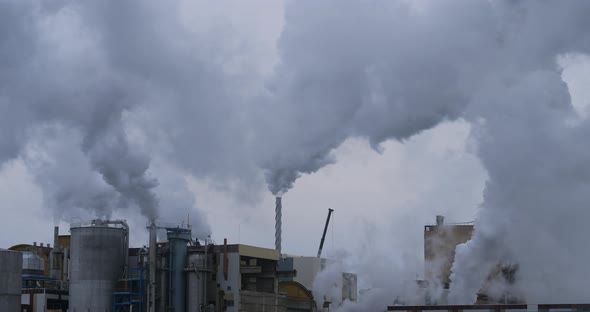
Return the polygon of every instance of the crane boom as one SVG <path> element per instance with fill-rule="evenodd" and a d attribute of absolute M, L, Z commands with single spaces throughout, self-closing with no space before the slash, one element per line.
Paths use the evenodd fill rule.
<path fill-rule="evenodd" d="M 328 227 L 331 215 L 334 210 L 330 208 L 327 210 L 329 210 L 322 236 L 320 244 L 317 255 L 318 258 L 322 257 L 321 256 L 322 251 L 325 239 L 326 234 Z"/>

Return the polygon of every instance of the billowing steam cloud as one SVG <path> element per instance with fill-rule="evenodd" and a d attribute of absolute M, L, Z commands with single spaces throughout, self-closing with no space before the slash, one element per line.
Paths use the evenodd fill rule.
<path fill-rule="evenodd" d="M 477 292 L 482 288 L 490 272 L 501 262 L 510 262 L 519 264 L 515 284 L 526 300 L 532 302 L 549 301 L 574 302 L 588 299 L 581 289 L 590 286 L 588 281 L 581 277 L 589 272 L 582 262 L 573 261 L 588 256 L 587 251 L 571 247 L 583 243 L 583 239 L 578 238 L 582 227 L 577 219 L 587 214 L 587 203 L 590 199 L 590 169 L 586 164 L 590 151 L 582 142 L 590 129 L 587 121 L 580 118 L 571 105 L 567 88 L 559 75 L 553 72 L 539 71 L 528 75 L 515 85 L 507 87 L 493 98 L 494 105 L 498 110 L 487 115 L 485 121 L 476 126 L 477 136 L 480 145 L 478 153 L 490 176 L 484 196 L 484 205 L 476 223 L 475 237 L 469 242 L 457 248 L 457 257 L 453 268 L 451 301 L 461 303 L 475 302 Z M 569 228 L 563 228 L 564 217 L 567 221 Z M 542 286 L 547 281 L 553 281 Z"/>
<path fill-rule="evenodd" d="M 3 133 L 10 134 L 2 137 L 4 160 L 21 153 L 29 137 L 40 139 L 45 135 L 43 128 L 59 127 L 62 134 L 72 130 L 80 135 L 79 145 L 90 166 L 122 199 L 130 201 L 139 206 L 146 217 L 153 219 L 157 217 L 157 201 L 152 189 L 157 185 L 156 181 L 148 176 L 149 158 L 132 150 L 122 124 L 123 114 L 134 106 L 138 99 L 130 91 L 130 83 L 110 67 L 102 49 L 93 36 L 98 36 L 88 25 L 82 23 L 82 16 L 76 15 L 75 7 L 46 7 L 33 1 L 18 2 L 6 2 L 2 4 L 3 36 L 1 50 L 8 54 L 3 57 L 4 69 L 0 77 L 2 84 L 0 91 Z M 93 190 L 72 195 L 80 189 L 62 189 L 73 183 L 53 185 L 55 205 L 70 204 L 76 206 L 82 203 L 69 201 L 73 197 Z M 56 176 L 46 176 L 52 173 L 62 175 L 68 171 L 81 168 L 70 168 L 66 158 L 54 160 L 53 165 L 60 168 L 50 171 L 41 165 L 33 172 L 50 180 Z M 109 210 L 105 195 L 110 192 L 101 191 L 90 196 L 84 201 L 97 200 L 93 203 L 85 203 L 90 207 L 104 205 Z M 83 170 L 69 175 L 86 174 Z M 50 184 L 60 181 L 56 177 L 55 181 L 46 181 Z"/>
<path fill-rule="evenodd" d="M 590 12 L 590 4 L 581 0 L 567 3 L 491 1 L 368 2 L 341 1 L 337 3 L 294 1 L 286 8 L 286 26 L 280 41 L 281 61 L 273 87 L 279 104 L 290 118 L 279 118 L 281 127 L 298 130 L 279 130 L 289 134 L 280 149 L 286 152 L 279 161 L 287 163 L 267 176 L 273 191 L 286 191 L 301 173 L 314 172 L 330 161 L 330 151 L 350 136 L 366 137 L 377 150 L 380 142 L 389 139 L 402 140 L 447 119 L 463 118 L 471 122 L 479 145 L 478 153 L 490 177 L 473 241 L 459 248 L 455 265 L 450 301 L 457 303 L 473 303 L 488 274 L 501 262 L 519 264 L 516 282 L 526 299 L 580 300 L 587 285 L 579 272 L 587 272 L 582 261 L 566 274 L 558 275 L 571 259 L 560 244 L 568 240 L 567 230 L 559 230 L 558 219 L 553 217 L 558 207 L 570 217 L 583 215 L 583 203 L 588 202 L 584 159 L 589 159 L 582 138 L 587 126 L 572 109 L 567 88 L 561 79 L 557 59 L 567 53 L 588 53 L 590 42 L 586 14 Z M 550 263 L 547 273 L 540 274 L 539 256 Z M 550 287 L 539 287 L 549 280 L 554 284 Z M 578 248 L 577 256 L 583 258 Z"/>
<path fill-rule="evenodd" d="M 256 30 L 245 33 L 220 14 L 207 21 L 203 6 L 183 1 L 60 1 L 49 3 L 25 0 L 0 2 L 0 164 L 21 156 L 43 189 L 49 206 L 54 207 L 58 219 L 80 209 L 107 216 L 116 208 L 137 206 L 148 219 L 157 218 L 162 189 L 150 161 L 155 160 L 179 176 L 166 180 L 181 181 L 184 174 L 258 191 L 264 177 L 272 194 L 286 193 L 303 173 L 312 173 L 335 161 L 331 151 L 351 136 L 366 138 L 377 151 L 386 139 L 404 140 L 443 121 L 462 118 L 471 123 L 479 146 L 477 152 L 490 176 L 473 240 L 457 250 L 451 301 L 472 303 L 488 272 L 500 260 L 520 263 L 516 284 L 527 287 L 547 278 L 555 283 L 550 288 L 529 287 L 527 298 L 536 299 L 548 293 L 565 300 L 579 298 L 587 282 L 571 275 L 582 266 L 570 265 L 561 243 L 571 238 L 552 215 L 559 210 L 569 222 L 582 222 L 583 204 L 588 202 L 587 143 L 588 122 L 573 111 L 566 86 L 562 81 L 556 59 L 568 53 L 588 53 L 590 48 L 589 1 L 548 2 L 480 1 L 288 1 L 284 9 L 284 26 L 277 43 L 279 57 L 272 61 L 274 37 L 268 51 L 259 54 Z M 543 276 L 535 273 L 540 257 L 548 267 Z M 582 248 L 571 257 L 584 259 Z M 558 275 L 563 266 L 573 270 Z"/>
<path fill-rule="evenodd" d="M 467 36 L 447 36 L 451 31 L 466 32 L 461 24 L 477 18 L 460 14 L 457 21 L 447 19 L 452 15 L 445 13 L 458 12 L 454 4 L 434 5 L 441 15 L 415 11 L 405 2 L 376 1 L 362 4 L 354 1 L 325 2 L 293 1 L 286 7 L 286 25 L 279 44 L 281 59 L 273 84 L 275 108 L 278 112 L 277 123 L 272 127 L 279 129 L 278 150 L 285 152 L 269 160 L 267 180 L 273 192 L 286 192 L 301 173 L 311 173 L 332 162 L 330 151 L 351 136 L 367 137 L 377 150 L 381 141 L 392 138 L 401 140 L 437 124 L 442 120 L 457 118 L 465 106 L 469 92 L 469 81 L 460 73 L 473 70 L 482 63 L 487 55 L 481 53 L 489 44 L 489 34 L 494 29 L 470 29 Z M 475 9 L 484 3 L 466 2 L 461 10 L 472 11 L 477 14 L 486 14 Z"/>
<path fill-rule="evenodd" d="M 0 164 L 21 156 L 43 189 L 47 206 L 54 208 L 56 219 L 69 219 L 79 211 L 88 211 L 99 216 L 108 216 L 117 208 L 135 206 L 150 220 L 158 217 L 159 198 L 172 196 L 157 194 L 172 187 L 165 185 L 160 187 L 150 163 L 152 158 L 157 158 L 169 172 L 179 172 L 182 181 L 182 174 L 223 179 L 237 176 L 244 185 L 256 185 L 257 177 L 243 143 L 247 133 L 242 132 L 242 115 L 234 109 L 242 104 L 232 98 L 243 91 L 237 81 L 244 81 L 226 68 L 234 53 L 220 59 L 221 50 L 227 46 L 217 33 L 203 33 L 187 25 L 181 11 L 189 4 L 178 1 L 164 6 L 156 1 L 92 1 L 84 3 L 66 0 L 50 3 L 31 1 L 6 1 L 0 5 Z M 186 211 L 175 209 L 168 203 L 166 210 L 167 218 L 186 217 Z M 178 187 L 176 182 L 173 192 L 186 191 L 186 186 Z M 228 25 L 218 25 L 218 31 L 223 31 Z M 194 219 L 204 219 L 193 214 Z"/>

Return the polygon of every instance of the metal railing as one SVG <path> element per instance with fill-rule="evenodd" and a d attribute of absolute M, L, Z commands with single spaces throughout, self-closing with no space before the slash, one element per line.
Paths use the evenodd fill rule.
<path fill-rule="evenodd" d="M 590 311 L 590 304 L 488 304 L 481 304 L 477 305 L 435 305 L 427 306 L 429 305 L 415 306 L 388 306 L 386 311 L 406 311 L 410 312 L 433 311 L 448 311 L 452 312 L 471 311 L 492 311 L 497 312 L 513 310 L 522 311 L 528 311 L 551 312 L 552 310 L 567 311 Z"/>

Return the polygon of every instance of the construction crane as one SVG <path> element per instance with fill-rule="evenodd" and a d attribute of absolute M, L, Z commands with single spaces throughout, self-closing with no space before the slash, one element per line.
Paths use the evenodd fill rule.
<path fill-rule="evenodd" d="M 321 256 L 322 251 L 325 239 L 326 234 L 328 227 L 331 215 L 334 210 L 330 208 L 327 210 L 329 210 L 322 236 L 320 244 L 317 255 L 318 258 L 322 257 Z"/>

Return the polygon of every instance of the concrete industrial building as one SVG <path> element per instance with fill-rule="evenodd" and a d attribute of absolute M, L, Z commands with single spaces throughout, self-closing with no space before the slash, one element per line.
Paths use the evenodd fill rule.
<path fill-rule="evenodd" d="M 457 246 L 470 240 L 474 231 L 474 225 L 470 223 L 446 224 L 443 216 L 436 216 L 436 224 L 424 226 L 424 248 L 425 280 L 420 282 L 420 286 L 425 290 L 425 304 L 430 305 L 446 304 L 450 283 L 451 268 L 455 258 L 455 251 Z M 486 281 L 478 293 L 477 303 L 483 304 L 498 303 L 522 303 L 514 294 L 506 293 L 499 296 L 489 296 L 489 286 L 494 280 L 503 279 L 509 283 L 513 282 L 518 266 L 499 263 L 495 269 L 490 273 Z"/>
<path fill-rule="evenodd" d="M 228 244 L 220 245 L 192 246 L 188 248 L 188 284 L 187 291 L 189 298 L 189 306 L 187 311 L 199 311 L 201 306 L 216 307 L 215 311 L 285 311 L 284 303 L 285 297 L 279 294 L 278 287 L 278 266 L 279 254 L 277 250 L 238 244 Z"/>
<path fill-rule="evenodd" d="M 12 250 L 0 250 L 0 305 L 2 311 L 53 312 L 69 312 L 162 311 L 168 312 L 225 311 L 272 311 L 279 312 L 302 311 L 327 311 L 325 303 L 331 301 L 332 307 L 343 302 L 335 302 L 330 298 L 316 298 L 312 292 L 314 278 L 332 261 L 320 258 L 282 255 L 276 250 L 239 244 L 212 244 L 207 241 L 203 244 L 191 238 L 191 226 L 149 225 L 150 241 L 147 247 L 128 248 L 128 226 L 123 220 L 94 220 L 85 224 L 72 224 L 69 235 L 59 235 L 59 229 L 54 229 L 54 244 L 22 244 L 11 247 Z M 405 310 L 409 311 L 486 309 L 481 306 L 445 306 L 444 296 L 435 298 L 429 292 L 433 285 L 447 290 L 456 246 L 470 239 L 474 229 L 471 224 L 445 224 L 443 218 L 439 217 L 436 224 L 424 226 L 425 280 L 418 281 L 426 299 L 421 306 L 387 307 L 388 310 Z M 479 292 L 478 304 L 489 304 L 497 310 L 526 307 L 517 298 L 506 296 L 499 298 L 486 298 L 486 284 Z M 342 300 L 356 301 L 356 275 L 345 272 L 342 276 Z M 517 273 L 518 267 L 503 264 L 490 273 L 489 279 L 504 278 L 509 281 Z M 166 236 L 158 242 L 155 233 L 158 229 L 165 230 Z"/>
<path fill-rule="evenodd" d="M 435 225 L 424 225 L 424 250 L 425 280 L 439 282 L 447 288 L 450 282 L 451 267 L 455 257 L 455 250 L 457 245 L 464 243 L 470 240 L 472 236 L 474 228 L 473 224 L 445 224 L 443 216 L 437 216 Z"/>
<path fill-rule="evenodd" d="M 0 307 L 2 307 L 3 311 L 12 312 L 20 311 L 21 291 L 22 257 L 20 253 L 8 250 L 0 249 Z"/>
<path fill-rule="evenodd" d="M 324 258 L 299 256 L 284 255 L 279 262 L 279 267 L 281 271 L 294 271 L 296 274 L 279 278 L 281 282 L 296 282 L 300 284 L 308 290 L 313 290 L 313 283 L 317 275 L 329 265 L 336 265 L 337 261 L 326 259 Z M 357 289 L 357 277 L 354 273 L 343 272 L 340 284 L 342 287 L 342 302 L 337 302 L 332 298 L 322 298 L 326 301 L 337 305 L 341 304 L 345 301 L 356 301 L 358 292 Z"/>
<path fill-rule="evenodd" d="M 21 244 L 10 247 L 10 250 L 16 251 L 21 254 L 22 262 L 22 274 L 19 278 L 19 289 L 22 288 L 19 304 L 19 311 L 33 312 L 44 311 L 65 311 L 68 307 L 69 299 L 68 284 L 69 278 L 67 275 L 69 270 L 63 269 L 68 266 L 68 262 L 70 258 L 68 253 L 70 241 L 69 235 L 60 236 L 58 227 L 54 228 L 53 247 L 50 243 L 46 243 Z"/>
<path fill-rule="evenodd" d="M 53 244 L 36 243 L 16 245 L 0 254 L 1 266 L 0 279 L 10 276 L 12 291 L 6 291 L 4 285 L 0 283 L 0 303 L 10 299 L 15 311 L 40 312 L 76 312 L 155 311 L 176 312 L 211 311 L 273 311 L 277 312 L 298 311 L 322 311 L 322 307 L 318 308 L 311 290 L 314 277 L 325 267 L 326 260 L 315 257 L 281 256 L 278 250 L 238 244 L 212 244 L 207 241 L 203 243 L 192 238 L 190 226 L 152 224 L 148 226 L 149 244 L 141 248 L 129 248 L 129 228 L 124 220 L 96 220 L 85 223 L 71 224 L 70 235 L 59 235 L 59 228 L 54 229 Z M 343 298 L 356 301 L 356 275 L 347 273 L 343 277 Z M 156 233 L 166 232 L 166 236 L 158 240 Z M 8 261 L 5 254 L 15 259 Z"/>

